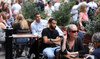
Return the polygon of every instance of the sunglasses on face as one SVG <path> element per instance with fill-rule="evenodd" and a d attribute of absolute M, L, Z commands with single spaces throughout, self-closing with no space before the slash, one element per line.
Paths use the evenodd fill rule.
<path fill-rule="evenodd" d="M 71 31 L 69 32 L 75 33 L 79 31 L 77 30 L 73 30 L 75 31 Z"/>

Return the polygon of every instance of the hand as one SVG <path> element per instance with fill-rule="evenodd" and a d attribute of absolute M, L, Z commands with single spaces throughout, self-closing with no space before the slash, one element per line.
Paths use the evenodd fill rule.
<path fill-rule="evenodd" d="M 81 26 L 81 30 L 84 30 L 84 26 Z"/>
<path fill-rule="evenodd" d="M 57 42 L 58 41 L 61 41 L 61 38 L 60 37 L 56 37 Z"/>
<path fill-rule="evenodd" d="M 78 52 L 71 52 L 67 51 L 67 54 L 70 55 L 78 55 Z"/>
<path fill-rule="evenodd" d="M 65 31 L 64 30 L 63 35 L 64 40 L 68 39 L 67 38 L 67 32 Z"/>

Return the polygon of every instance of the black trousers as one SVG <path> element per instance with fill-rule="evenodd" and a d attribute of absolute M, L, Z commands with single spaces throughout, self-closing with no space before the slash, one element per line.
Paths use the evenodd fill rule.
<path fill-rule="evenodd" d="M 31 46 L 30 45 L 29 56 L 30 54 L 30 57 L 33 52 L 35 54 L 35 58 L 33 59 L 39 59 L 38 56 L 39 58 L 39 53 L 38 48 L 39 50 L 38 45 L 38 40 L 33 40 L 33 42 Z"/>

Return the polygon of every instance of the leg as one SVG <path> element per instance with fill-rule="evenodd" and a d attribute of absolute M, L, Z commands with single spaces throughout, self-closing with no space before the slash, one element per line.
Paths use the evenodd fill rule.
<path fill-rule="evenodd" d="M 57 47 L 48 47 L 43 50 L 43 54 L 47 56 L 48 58 L 49 59 L 55 59 L 55 57 L 54 52 Z"/>

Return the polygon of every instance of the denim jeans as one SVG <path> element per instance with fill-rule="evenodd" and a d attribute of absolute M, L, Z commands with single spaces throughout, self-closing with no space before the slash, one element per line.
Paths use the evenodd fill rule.
<path fill-rule="evenodd" d="M 55 47 L 48 47 L 43 50 L 43 54 L 49 58 L 47 59 L 55 59 L 55 54 L 54 53 L 55 49 L 61 47 L 59 46 Z"/>

